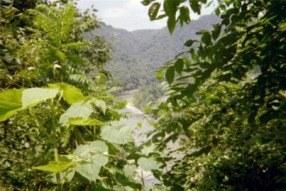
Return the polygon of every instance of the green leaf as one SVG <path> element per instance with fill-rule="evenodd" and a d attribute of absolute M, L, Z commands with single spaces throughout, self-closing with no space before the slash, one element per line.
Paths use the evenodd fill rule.
<path fill-rule="evenodd" d="M 221 26 L 222 25 L 218 24 L 214 26 L 214 30 L 212 32 L 212 36 L 215 41 L 219 36 L 221 31 Z"/>
<path fill-rule="evenodd" d="M 51 161 L 46 165 L 41 166 L 33 167 L 33 169 L 44 171 L 55 173 L 59 173 L 64 171 L 71 167 L 73 167 L 77 164 L 74 162 L 68 162 L 56 161 L 58 162 L 54 161 Z"/>
<path fill-rule="evenodd" d="M 47 99 L 51 99 L 55 98 L 58 93 L 59 93 L 58 89 L 37 88 L 36 88 L 31 88 L 23 90 L 22 95 L 22 104 L 23 108 L 27 107 L 31 107 L 36 105 L 47 100 Z"/>
<path fill-rule="evenodd" d="M 174 80 L 175 75 L 175 71 L 173 66 L 170 67 L 166 70 L 165 77 L 168 83 L 171 84 Z"/>
<path fill-rule="evenodd" d="M 194 42 L 198 42 L 195 40 L 189 39 L 191 40 L 187 40 L 184 44 L 185 46 L 190 47 L 192 46 Z"/>
<path fill-rule="evenodd" d="M 22 109 L 22 89 L 10 89 L 12 90 L 8 90 L 1 92 L 0 93 L 0 121 L 4 121 L 11 117 L 12 116 L 18 111 Z"/>
<path fill-rule="evenodd" d="M 97 178 L 100 171 L 101 167 L 107 164 L 108 162 L 108 157 L 105 155 L 108 154 L 108 146 L 102 141 L 94 141 L 89 144 L 85 145 L 81 145 L 77 147 L 73 154 L 77 156 L 83 161 L 76 166 L 76 171 L 86 178 L 90 181 L 96 181 Z"/>
<path fill-rule="evenodd" d="M 177 60 L 174 65 L 176 72 L 180 74 L 182 73 L 184 66 L 184 60 L 180 58 L 180 59 Z"/>
<path fill-rule="evenodd" d="M 174 32 L 176 24 L 176 20 L 175 17 L 169 17 L 167 21 L 167 23 L 168 29 L 171 34 Z"/>
<path fill-rule="evenodd" d="M 60 184 L 66 183 L 71 181 L 73 178 L 75 174 L 75 169 L 76 168 L 73 167 L 69 168 L 66 170 L 59 173 L 60 180 Z M 52 182 L 56 184 L 58 183 L 57 180 L 57 174 L 53 174 Z"/>
<path fill-rule="evenodd" d="M 190 13 L 188 7 L 184 6 L 183 6 L 181 7 L 180 8 L 180 17 L 179 15 L 180 20 L 180 24 L 183 25 L 184 21 L 186 24 L 189 24 L 191 20 L 190 17 Z"/>
<path fill-rule="evenodd" d="M 137 168 L 136 165 L 132 164 L 129 164 L 125 165 L 123 169 L 124 173 L 127 177 L 132 177 L 136 171 Z"/>
<path fill-rule="evenodd" d="M 103 187 L 105 186 L 98 184 L 100 183 L 95 183 L 97 184 L 91 184 L 92 188 L 91 191 L 115 191 L 108 188 Z"/>
<path fill-rule="evenodd" d="M 127 186 L 133 188 L 135 190 L 139 189 L 141 188 L 141 184 L 137 183 L 133 183 L 135 182 L 129 180 L 127 177 L 120 173 L 116 172 L 116 173 L 115 177 L 117 182 L 120 184 L 124 186 Z"/>
<path fill-rule="evenodd" d="M 200 14 L 201 7 L 198 1 L 199 0 L 190 0 L 190 5 L 192 9 L 195 13 Z"/>
<path fill-rule="evenodd" d="M 152 143 L 150 146 L 146 145 L 145 145 L 141 151 L 141 153 L 145 155 L 149 155 L 150 153 L 154 152 L 155 148 L 155 147 Z"/>
<path fill-rule="evenodd" d="M 161 164 L 155 160 L 156 159 L 152 157 L 150 158 L 142 157 L 138 159 L 138 165 L 145 171 L 157 170 L 160 169 Z"/>
<path fill-rule="evenodd" d="M 154 1 L 155 0 L 144 0 L 140 2 L 145 6 L 149 5 L 150 3 Z"/>
<path fill-rule="evenodd" d="M 211 36 L 209 32 L 205 32 L 202 37 L 202 39 L 201 39 L 204 44 L 206 45 L 210 45 L 211 43 Z"/>
<path fill-rule="evenodd" d="M 208 146 L 204 147 L 197 151 L 195 151 L 188 155 L 190 157 L 198 157 L 204 154 L 206 154 L 210 152 L 212 148 L 211 146 Z"/>
<path fill-rule="evenodd" d="M 212 65 L 210 63 L 206 62 L 201 62 L 203 63 L 199 63 L 199 66 L 204 69 L 209 69 Z"/>
<path fill-rule="evenodd" d="M 113 122 L 109 124 L 105 126 L 104 126 L 101 132 L 101 137 L 105 140 L 112 143 L 119 144 L 124 144 L 130 142 L 131 142 L 134 140 L 134 136 L 133 131 L 134 131 L 133 127 L 129 126 L 127 126 L 118 122 Z"/>
<path fill-rule="evenodd" d="M 106 103 L 102 100 L 95 100 L 94 102 L 96 107 L 100 108 L 104 115 L 106 113 L 106 109 L 107 109 Z"/>
<path fill-rule="evenodd" d="M 156 71 L 155 75 L 158 80 L 165 78 L 164 77 L 164 73 L 161 69 L 160 71 Z"/>
<path fill-rule="evenodd" d="M 84 101 L 80 101 L 82 102 L 78 102 L 71 105 L 66 112 L 61 115 L 59 121 L 62 125 L 68 125 L 69 118 L 78 118 L 78 117 L 83 119 L 87 119 L 91 114 L 93 112 L 93 108 L 90 102 Z"/>
<path fill-rule="evenodd" d="M 74 86 L 64 83 L 57 83 L 55 84 L 48 84 L 48 87 L 53 88 L 58 88 L 62 93 L 63 99 L 69 103 L 70 104 L 85 100 L 85 98 L 81 90 L 77 88 Z"/>
<path fill-rule="evenodd" d="M 148 14 L 151 21 L 155 20 L 158 14 L 158 12 L 160 8 L 161 4 L 157 2 L 156 2 L 154 3 L 153 3 L 149 9 Z"/>
<path fill-rule="evenodd" d="M 68 123 L 69 125 L 82 126 L 100 126 L 104 124 L 103 122 L 96 119 L 84 119 L 80 117 L 76 117 L 78 118 L 70 118 L 68 119 Z"/>

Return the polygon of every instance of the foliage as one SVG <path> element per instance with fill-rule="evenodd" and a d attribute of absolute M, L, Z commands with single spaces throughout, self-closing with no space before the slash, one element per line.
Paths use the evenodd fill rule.
<path fill-rule="evenodd" d="M 141 85 L 141 86 L 136 92 L 133 97 L 133 102 L 136 107 L 142 110 L 145 110 L 148 105 L 149 104 L 158 102 L 161 97 L 162 99 L 162 97 L 164 93 L 163 86 L 164 85 L 156 83 L 153 83 L 149 84 Z"/>
<path fill-rule="evenodd" d="M 0 68 L 1 72 L 0 113 L 0 156 L 0 188 L 6 190 L 103 190 L 138 189 L 142 187 L 134 177 L 125 175 L 124 167 L 131 164 L 136 166 L 135 161 L 128 163 L 126 157 L 132 151 L 134 144 L 130 136 L 126 137 L 124 142 L 114 143 L 110 137 L 114 132 L 114 128 L 132 131 L 130 127 L 117 128 L 116 122 L 123 116 L 116 109 L 122 109 L 122 104 L 114 102 L 108 87 L 106 73 L 103 67 L 105 63 L 109 58 L 109 48 L 101 38 L 97 37 L 87 39 L 83 38 L 83 33 L 98 26 L 95 15 L 88 12 L 79 13 L 72 4 L 58 4 L 58 6 L 42 4 L 38 1 L 19 9 L 18 4 L 22 1 L 16 1 L 11 4 L 1 4 L 0 11 Z"/>
<path fill-rule="evenodd" d="M 109 173 L 109 181 L 116 176 L 112 173 L 121 174 L 124 178 L 124 173 L 119 167 L 115 165 L 113 170 L 109 169 L 114 165 L 111 163 L 120 161 L 124 166 L 124 161 L 121 156 L 116 156 L 120 152 L 127 151 L 119 145 L 126 145 L 134 140 L 129 138 L 122 142 L 118 142 L 110 141 L 116 124 L 112 124 L 113 128 L 102 127 L 102 137 L 99 128 L 105 123 L 93 117 L 100 116 L 95 109 L 99 108 L 104 115 L 110 115 L 111 108 L 104 106 L 105 102 L 92 98 L 84 97 L 80 90 L 72 86 L 65 84 L 49 84 L 50 88 L 41 88 L 15 89 L 1 92 L 0 99 L 5 109 L 1 109 L 2 113 L 1 120 L 5 121 L 9 118 L 11 123 L 24 117 L 24 112 L 14 118 L 11 117 L 22 110 L 28 110 L 28 114 L 33 120 L 34 126 L 44 141 L 37 151 L 41 156 L 41 158 L 36 158 L 35 164 L 28 168 L 49 172 L 56 173 L 56 183 L 62 185 L 58 187 L 65 187 L 71 189 L 75 189 L 73 184 L 64 184 L 70 181 L 76 176 L 80 175 L 90 181 L 97 182 L 103 176 L 101 170 L 104 165 L 106 173 Z M 51 110 L 50 114 L 47 116 L 46 121 L 35 114 L 37 106 L 43 103 L 46 107 L 40 107 L 42 113 L 48 113 L 44 110 Z M 66 111 L 54 110 L 61 105 L 63 101 L 71 105 Z M 15 104 L 10 102 L 11 97 L 7 97 L 7 93 L 12 93 L 15 100 L 20 100 L 16 105 L 20 107 L 15 108 Z M 65 133 L 70 133 L 70 140 L 65 140 Z M 133 188 L 139 188 L 141 184 L 134 184 Z M 29 141 L 26 141 L 27 149 L 29 149 Z M 75 99 L 74 95 L 81 95 Z M 122 134 L 121 138 L 124 138 L 125 134 Z M 108 185 L 112 188 L 112 182 Z M 109 156 L 113 155 L 112 160 Z M 8 168 L 11 166 L 8 163 Z M 120 129 L 127 129 L 125 127 Z M 113 171 L 117 168 L 117 171 Z"/>
<path fill-rule="evenodd" d="M 1 17 L 0 35 L 1 57 L 0 63 L 1 71 L 1 87 L 5 89 L 17 87 L 30 87 L 34 85 L 41 86 L 49 82 L 63 81 L 68 82 L 72 74 L 80 74 L 85 75 L 95 71 L 103 71 L 103 65 L 109 58 L 109 50 L 103 40 L 98 37 L 88 40 L 86 40 L 81 36 L 84 31 L 93 29 L 98 26 L 94 16 L 84 13 L 78 13 L 74 7 L 70 4 L 57 8 L 58 7 L 41 4 L 33 9 L 27 9 L 24 13 L 12 6 L 5 6 L 1 7 L 1 12 L 5 16 Z"/>
<path fill-rule="evenodd" d="M 155 70 L 172 57 L 173 57 L 186 49 L 183 45 L 186 38 L 196 38 L 200 37 L 194 33 L 197 31 L 203 29 L 210 29 L 213 23 L 214 24 L 220 21 L 214 14 L 204 16 L 193 22 L 189 25 L 184 26 L 182 29 L 177 31 L 170 37 L 167 28 L 147 30 L 126 31 L 121 29 L 117 29 L 102 23 L 100 29 L 91 32 L 92 34 L 96 34 L 103 37 L 110 43 L 111 51 L 111 59 L 106 66 L 110 72 L 115 82 L 119 81 L 121 86 L 126 90 L 131 90 L 138 89 L 141 84 L 147 84 L 155 82 L 156 80 L 153 74 Z"/>
<path fill-rule="evenodd" d="M 285 141 L 282 137 L 285 133 L 285 83 L 285 72 L 286 66 L 285 51 L 286 29 L 285 25 L 286 19 L 285 14 L 286 8 L 284 0 L 274 1 L 259 0 L 255 1 L 220 1 L 215 12 L 221 19 L 220 23 L 213 26 L 212 31 L 204 30 L 196 32 L 201 36 L 200 40 L 192 39 L 187 40 L 185 44 L 190 49 L 186 52 L 191 56 L 191 60 L 182 56 L 168 62 L 161 68 L 170 87 L 170 93 L 167 101 L 154 110 L 158 117 L 154 125 L 156 129 L 152 135 L 152 141 L 157 144 L 157 149 L 162 150 L 166 149 L 168 143 L 173 142 L 180 144 L 175 156 L 170 155 L 162 160 L 168 161 L 167 170 L 162 176 L 163 183 L 173 190 L 283 190 L 286 184 L 285 155 Z M 164 0 L 161 16 L 158 7 L 162 5 L 157 1 L 144 0 L 142 4 L 151 5 L 149 12 L 150 19 L 155 20 L 166 16 L 169 31 L 173 34 L 177 21 L 181 24 L 188 24 L 190 20 L 188 12 L 200 13 L 202 7 L 212 2 L 201 0 L 178 1 Z"/>

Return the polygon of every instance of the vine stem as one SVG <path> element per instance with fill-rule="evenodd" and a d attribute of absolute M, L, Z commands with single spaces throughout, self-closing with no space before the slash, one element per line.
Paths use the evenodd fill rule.
<path fill-rule="evenodd" d="M 54 100 L 52 99 L 51 98 L 50 105 L 52 117 L 52 124 L 51 131 L 53 131 L 52 135 L 54 136 L 53 142 L 54 152 L 54 158 L 55 162 L 58 162 L 59 160 L 57 144 L 56 127 L 56 116 L 55 111 Z M 58 186 L 58 190 L 60 191 L 61 190 L 60 179 L 60 174 L 58 173 L 56 173 L 56 178 Z"/>

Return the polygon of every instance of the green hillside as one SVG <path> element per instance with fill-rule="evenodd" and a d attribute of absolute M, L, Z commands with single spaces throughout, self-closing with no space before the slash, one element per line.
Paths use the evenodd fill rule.
<path fill-rule="evenodd" d="M 181 30 L 178 30 L 171 36 L 166 27 L 161 29 L 153 30 L 138 30 L 131 32 L 125 30 L 113 28 L 112 26 L 108 26 L 101 22 L 101 29 L 96 30 L 96 34 L 105 38 L 111 45 L 111 61 L 107 65 L 108 70 L 111 72 L 115 81 L 119 81 L 127 90 L 136 89 L 140 84 L 154 81 L 154 72 L 158 67 L 163 65 L 167 61 L 186 49 L 183 45 L 186 39 L 197 38 L 195 33 L 200 30 L 211 28 L 213 24 L 219 22 L 219 18 L 214 15 L 206 15 L 208 16 L 203 16 L 198 20 L 193 21 L 190 25 L 186 25 L 181 28 Z"/>

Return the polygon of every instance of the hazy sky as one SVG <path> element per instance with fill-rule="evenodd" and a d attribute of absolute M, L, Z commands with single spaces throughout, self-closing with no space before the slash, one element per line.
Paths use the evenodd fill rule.
<path fill-rule="evenodd" d="M 148 29 L 161 28 L 167 25 L 165 20 L 156 21 L 150 22 L 148 15 L 148 7 L 143 6 L 140 2 L 143 0 L 79 0 L 78 4 L 81 10 L 82 9 L 90 8 L 92 4 L 98 10 L 97 15 L 99 20 L 103 22 L 116 28 L 122 28 L 131 31 L 139 29 Z M 208 9 L 207 13 L 211 13 Z M 197 16 L 193 16 L 193 18 L 197 18 Z"/>

